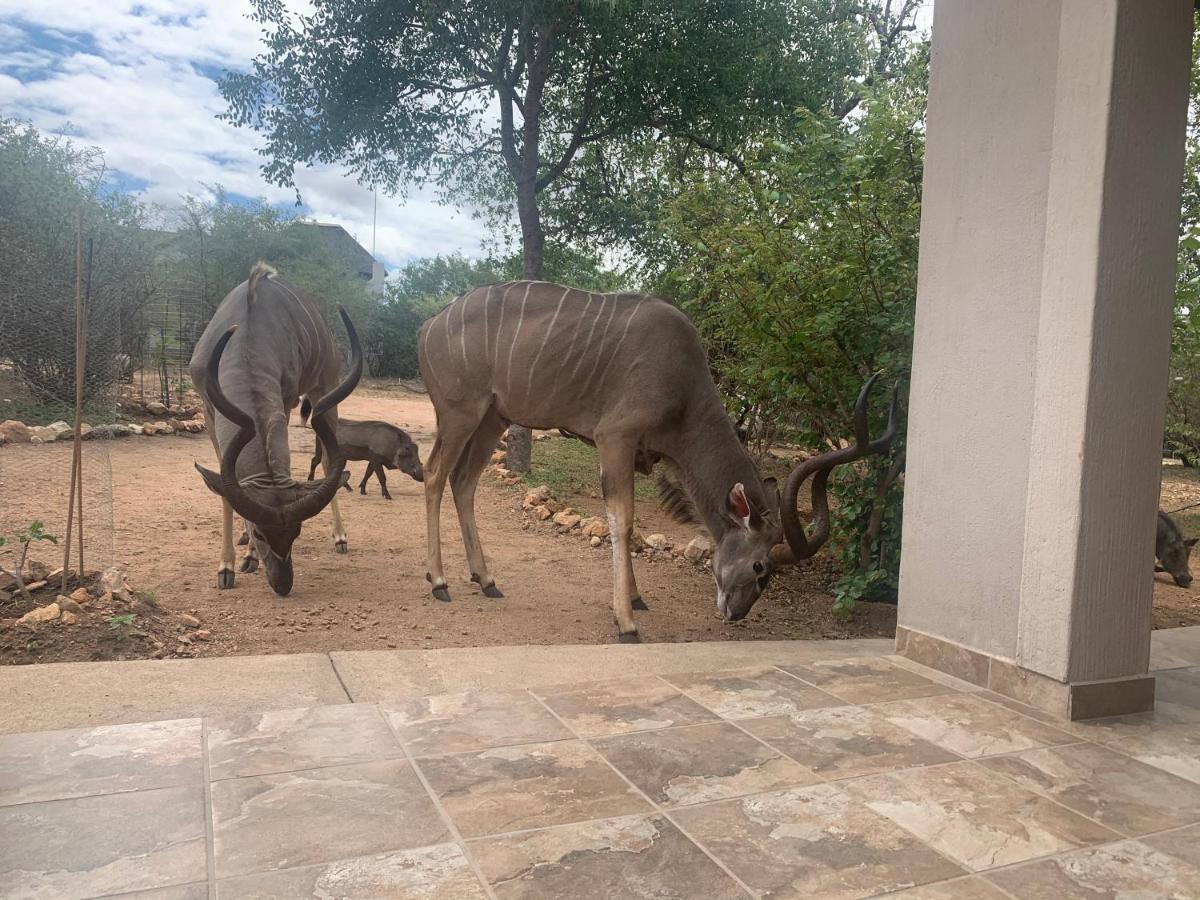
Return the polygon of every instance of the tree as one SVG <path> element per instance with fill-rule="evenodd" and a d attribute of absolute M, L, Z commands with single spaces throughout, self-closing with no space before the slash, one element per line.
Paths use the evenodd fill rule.
<path fill-rule="evenodd" d="M 920 210 L 927 56 L 912 47 L 894 81 L 862 87 L 862 112 L 852 120 L 803 111 L 788 131 L 747 158 L 746 173 L 716 173 L 697 180 L 668 205 L 663 221 L 665 253 L 657 280 L 663 292 L 679 299 L 701 331 L 720 387 L 735 415 L 746 411 L 761 445 L 783 436 L 814 446 L 832 446 L 851 433 L 851 409 L 862 382 L 874 372 L 885 371 L 887 381 L 905 383 L 910 368 Z M 843 578 L 836 591 L 844 609 L 863 596 L 886 596 L 894 592 L 898 567 L 903 438 L 895 442 L 893 455 L 842 470 L 836 477 L 835 536 L 842 549 Z"/>
<path fill-rule="evenodd" d="M 89 405 L 113 398 L 106 396 L 117 379 L 116 356 L 137 315 L 153 294 L 153 253 L 142 227 L 146 213 L 136 200 L 106 187 L 104 157 L 97 148 L 81 146 L 65 139 L 43 136 L 30 125 L 0 118 L 0 356 L 12 362 L 15 372 L 39 403 L 56 406 L 73 403 L 75 375 L 76 222 L 81 220 L 85 243 L 90 240 L 92 261 L 89 296 L 84 398 Z"/>
<path fill-rule="evenodd" d="M 279 0 L 254 0 L 255 17 L 264 27 L 265 48 L 247 72 L 229 73 L 221 83 L 230 121 L 265 133 L 268 178 L 290 184 L 298 163 L 344 161 L 362 180 L 393 189 L 432 182 L 448 197 L 479 203 L 495 222 L 508 222 L 514 202 L 520 227 L 524 278 L 543 278 L 547 229 L 568 228 L 595 205 L 612 202 L 597 180 L 565 178 L 579 159 L 601 160 L 623 156 L 616 148 L 631 142 L 641 147 L 656 135 L 728 161 L 749 136 L 798 108 L 847 103 L 853 91 L 850 79 L 864 68 L 862 23 L 855 0 L 624 0 L 618 3 L 551 0 L 480 0 L 466 4 L 437 0 L 316 0 L 312 13 L 294 17 Z M 545 222 L 542 198 L 550 191 L 572 198 L 548 207 L 573 211 L 567 220 Z M 509 455 L 519 470 L 520 452 Z"/>
<path fill-rule="evenodd" d="M 1170 373 L 1166 419 L 1165 448 L 1175 453 L 1188 465 L 1200 464 L 1200 28 L 1194 37 L 1191 85 L 1178 256 L 1175 313 L 1173 322 Z"/>

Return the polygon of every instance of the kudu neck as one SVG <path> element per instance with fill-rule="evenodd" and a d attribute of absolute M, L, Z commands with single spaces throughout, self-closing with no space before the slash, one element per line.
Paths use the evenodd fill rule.
<path fill-rule="evenodd" d="M 698 515 L 714 539 L 718 541 L 731 526 L 727 510 L 729 492 L 735 484 L 742 483 L 750 501 L 760 509 L 765 508 L 766 499 L 763 495 L 760 476 L 753 462 L 738 438 L 736 431 L 725 410 L 718 401 L 698 414 L 688 416 L 677 446 L 670 455 L 677 468 Z"/>

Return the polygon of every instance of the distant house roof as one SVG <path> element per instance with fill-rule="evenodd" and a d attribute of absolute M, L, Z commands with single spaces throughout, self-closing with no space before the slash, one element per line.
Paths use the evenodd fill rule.
<path fill-rule="evenodd" d="M 362 278 L 369 281 L 373 278 L 375 259 L 363 246 L 340 225 L 324 223 L 304 223 L 302 227 L 316 228 L 325 245 L 347 260 L 351 265 L 353 270 Z"/>

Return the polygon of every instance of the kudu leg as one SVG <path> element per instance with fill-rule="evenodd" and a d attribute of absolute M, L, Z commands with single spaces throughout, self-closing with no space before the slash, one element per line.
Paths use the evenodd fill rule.
<path fill-rule="evenodd" d="M 341 515 L 336 495 L 329 504 L 333 519 L 333 535 L 336 552 L 340 554 L 348 554 L 348 542 Z M 337 420 L 337 407 L 325 411 L 325 420 L 331 430 L 336 430 Z M 321 452 L 321 462 L 323 472 L 327 477 L 332 467 L 332 461 L 328 453 Z"/>
<path fill-rule="evenodd" d="M 221 561 L 218 571 L 217 585 L 219 589 L 228 589 L 233 587 L 235 583 L 234 565 L 235 555 L 233 540 L 233 510 L 229 503 L 222 498 L 222 524 L 223 528 Z"/>
<path fill-rule="evenodd" d="M 315 477 L 315 471 L 322 458 L 322 448 L 320 438 L 316 436 L 314 454 L 310 463 L 310 469 L 307 480 L 312 481 Z"/>
<path fill-rule="evenodd" d="M 246 546 L 246 550 L 239 570 L 244 573 L 251 573 L 257 571 L 259 563 L 259 559 L 257 549 L 254 541 L 249 539 L 250 529 L 250 525 L 248 521 L 243 520 L 244 532 L 247 536 Z"/>
<path fill-rule="evenodd" d="M 634 515 L 634 445 L 619 439 L 607 439 L 597 436 L 596 442 L 601 468 L 601 486 L 607 513 L 612 543 L 614 578 L 613 611 L 618 630 L 618 640 L 622 643 L 639 643 L 638 629 L 633 619 L 634 601 L 639 599 L 630 552 L 630 544 Z"/>
<path fill-rule="evenodd" d="M 451 476 L 451 486 L 471 575 L 471 580 L 480 585 L 484 595 L 490 598 L 503 598 L 503 594 L 496 586 L 494 580 L 488 573 L 486 561 L 480 542 L 474 508 L 474 501 L 477 484 L 482 473 L 489 461 L 498 439 L 507 426 L 493 408 L 487 413 L 464 450 Z"/>
<path fill-rule="evenodd" d="M 440 540 L 440 510 L 446 482 L 475 430 L 482 416 L 470 416 L 459 413 L 439 416 L 437 437 L 424 468 L 425 479 L 424 483 L 426 507 L 428 568 L 426 577 L 432 586 L 432 594 L 437 599 L 447 603 L 451 599 L 444 573 Z"/>

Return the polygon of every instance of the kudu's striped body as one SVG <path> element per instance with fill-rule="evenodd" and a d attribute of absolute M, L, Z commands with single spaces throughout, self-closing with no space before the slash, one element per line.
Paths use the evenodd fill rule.
<path fill-rule="evenodd" d="M 828 534 L 828 521 L 818 522 L 819 540 L 807 541 L 800 526 L 787 530 L 793 551 L 775 547 L 784 537 L 777 515 L 779 497 L 772 481 L 764 482 L 738 438 L 711 377 L 705 352 L 693 326 L 681 312 L 660 299 L 636 294 L 597 294 L 548 283 L 524 281 L 480 288 L 465 294 L 422 325 L 418 340 L 420 369 L 437 414 L 437 438 L 425 466 L 429 578 L 438 599 L 450 600 L 441 558 L 439 516 L 445 482 L 450 479 L 471 574 L 489 596 L 499 596 L 481 550 L 473 508 L 475 486 L 503 430 L 512 423 L 540 429 L 558 428 L 596 444 L 613 545 L 615 617 L 622 641 L 637 640 L 632 611 L 639 599 L 630 557 L 635 467 L 646 471 L 662 458 L 673 464 L 689 505 L 717 543 L 714 561 L 719 610 L 729 619 L 742 619 L 764 588 L 774 566 L 813 554 Z M 804 478 L 815 471 L 824 491 L 827 455 L 807 462 L 804 476 L 788 479 L 791 505 Z M 885 449 L 888 436 L 871 444 L 865 439 L 865 390 L 858 406 L 859 454 Z M 847 448 L 829 467 L 856 457 Z"/>
<path fill-rule="evenodd" d="M 264 560 L 268 581 L 277 594 L 286 595 L 292 587 L 291 547 L 304 522 L 329 504 L 333 511 L 335 548 L 344 554 L 348 547 L 336 500 L 336 491 L 347 478 L 336 440 L 337 404 L 353 390 L 362 372 L 362 351 L 351 320 L 338 306 L 352 347 L 351 372 L 339 381 L 341 356 L 317 304 L 276 276 L 273 270 L 261 263 L 252 268 L 248 280 L 234 289 L 222 302 L 195 347 L 189 370 L 194 385 L 204 400 L 210 435 L 221 464 L 219 473 L 197 466 L 208 487 L 223 498 L 223 546 L 217 586 L 228 589 L 234 585 L 233 511 L 244 517 L 250 540 L 241 571 L 255 571 L 260 557 Z M 314 398 L 313 426 L 324 449 L 324 479 L 319 482 L 297 482 L 292 478 L 287 431 L 289 416 L 303 394 Z"/>

